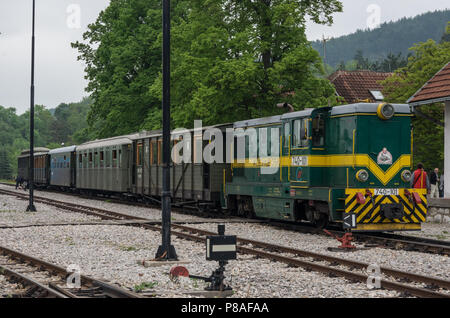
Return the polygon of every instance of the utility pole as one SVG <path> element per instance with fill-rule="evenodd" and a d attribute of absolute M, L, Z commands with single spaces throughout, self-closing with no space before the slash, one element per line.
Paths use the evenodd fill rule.
<path fill-rule="evenodd" d="M 170 71 L 170 0 L 163 0 L 163 86 L 163 99 L 162 103 L 163 113 L 163 178 L 162 201 L 162 244 L 158 249 L 156 255 L 156 259 L 166 261 L 177 260 L 177 257 L 175 249 L 171 244 L 171 202 L 170 179 L 171 154 L 170 145 Z"/>
<path fill-rule="evenodd" d="M 34 205 L 34 169 L 34 81 L 35 47 L 35 0 L 33 0 L 32 17 L 32 38 L 31 77 L 31 86 L 30 109 L 30 141 L 29 174 L 29 204 L 27 208 L 27 212 L 36 212 L 36 208 Z"/>
<path fill-rule="evenodd" d="M 323 47 L 324 65 L 326 65 L 326 42 L 331 38 L 325 38 L 323 34 L 322 39 Z"/>

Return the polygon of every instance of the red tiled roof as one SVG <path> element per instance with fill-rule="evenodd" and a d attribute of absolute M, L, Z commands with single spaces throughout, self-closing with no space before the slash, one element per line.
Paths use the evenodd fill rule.
<path fill-rule="evenodd" d="M 407 102 L 414 105 L 431 103 L 438 101 L 450 100 L 450 62 L 441 69 L 441 70 L 410 98 Z"/>
<path fill-rule="evenodd" d="M 358 71 L 338 71 L 329 76 L 329 79 L 335 87 L 337 94 L 345 99 L 345 102 L 350 103 L 354 103 L 366 100 L 370 102 L 376 102 L 369 90 L 382 91 L 382 85 L 378 83 L 393 75 L 393 73 L 376 72 L 365 70 L 360 70 Z"/>

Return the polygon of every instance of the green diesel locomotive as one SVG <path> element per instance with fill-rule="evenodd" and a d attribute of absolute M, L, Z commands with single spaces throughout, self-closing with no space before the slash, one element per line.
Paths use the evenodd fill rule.
<path fill-rule="evenodd" d="M 329 222 L 342 224 L 343 228 L 353 231 L 386 231 L 419 230 L 427 215 L 427 189 L 411 189 L 413 138 L 411 121 L 412 115 L 409 105 L 397 104 L 386 104 L 361 103 L 341 106 L 312 109 L 266 118 L 235 122 L 234 129 L 250 129 L 256 131 L 257 139 L 245 137 L 245 153 L 235 154 L 232 166 L 232 181 L 225 184 L 225 204 L 227 208 L 243 215 L 294 221 L 307 220 L 321 227 Z M 260 139 L 267 140 L 268 149 L 257 153 L 251 150 Z M 279 147 L 278 151 L 273 147 L 276 143 Z"/>

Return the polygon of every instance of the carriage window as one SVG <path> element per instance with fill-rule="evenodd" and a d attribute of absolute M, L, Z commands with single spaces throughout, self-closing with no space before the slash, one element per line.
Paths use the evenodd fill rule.
<path fill-rule="evenodd" d="M 202 157 L 203 153 L 202 144 L 202 137 L 197 135 L 194 135 L 193 146 L 193 163 L 202 163 Z"/>
<path fill-rule="evenodd" d="M 150 145 L 150 161 L 152 165 L 156 165 L 157 163 L 157 152 L 156 141 L 152 141 Z"/>
<path fill-rule="evenodd" d="M 90 167 L 92 165 L 93 159 L 93 154 L 91 153 L 89 153 L 89 161 Z"/>
<path fill-rule="evenodd" d="M 99 161 L 99 165 L 100 167 L 104 167 L 104 151 L 100 151 Z"/>
<path fill-rule="evenodd" d="M 118 167 L 121 168 L 122 156 L 121 150 L 119 150 L 119 162 Z"/>
<path fill-rule="evenodd" d="M 142 144 L 138 144 L 137 146 L 136 155 L 136 163 L 139 167 L 142 163 L 142 149 L 143 145 Z"/>
<path fill-rule="evenodd" d="M 284 126 L 284 146 L 285 148 L 289 147 L 289 141 L 290 131 L 290 127 L 289 123 L 286 123 Z"/>
<path fill-rule="evenodd" d="M 98 161 L 98 152 L 95 152 L 94 155 L 94 167 L 98 167 L 99 166 Z"/>
<path fill-rule="evenodd" d="M 79 168 L 83 168 L 83 158 L 82 154 L 79 154 Z"/>
<path fill-rule="evenodd" d="M 162 140 L 158 140 L 158 164 L 159 166 L 162 162 Z"/>
<path fill-rule="evenodd" d="M 312 143 L 313 147 L 319 147 L 324 146 L 325 142 L 325 123 L 324 119 L 319 116 L 319 117 L 313 119 L 313 120 Z"/>
<path fill-rule="evenodd" d="M 111 153 L 109 149 L 109 147 L 106 151 L 106 165 L 104 166 L 109 167 L 110 167 L 111 163 L 110 164 L 111 160 Z"/>
<path fill-rule="evenodd" d="M 117 150 L 113 150 L 112 153 L 112 161 L 113 159 L 112 166 L 113 168 L 117 167 Z"/>

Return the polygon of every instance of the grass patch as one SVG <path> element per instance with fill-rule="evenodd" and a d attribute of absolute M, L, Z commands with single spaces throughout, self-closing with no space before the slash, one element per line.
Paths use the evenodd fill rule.
<path fill-rule="evenodd" d="M 74 242 L 72 237 L 67 237 L 65 238 L 66 244 L 67 242 L 69 246 L 73 246 L 76 245 L 75 242 Z"/>
<path fill-rule="evenodd" d="M 138 249 L 138 248 L 131 246 L 119 246 L 120 250 L 125 251 L 137 251 Z"/>
<path fill-rule="evenodd" d="M 159 284 L 157 283 L 159 282 L 144 282 L 142 283 L 134 286 L 134 291 L 138 293 L 139 292 L 141 292 L 147 289 L 152 289 Z"/>
<path fill-rule="evenodd" d="M 442 240 L 446 239 L 446 235 L 440 234 L 438 235 L 436 235 L 436 237 L 438 240 Z"/>

